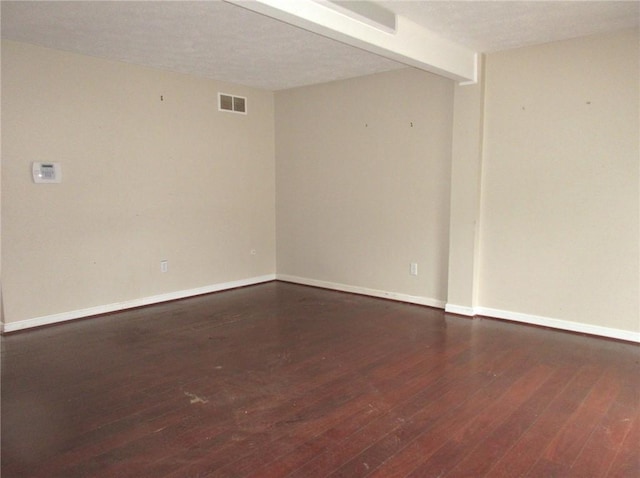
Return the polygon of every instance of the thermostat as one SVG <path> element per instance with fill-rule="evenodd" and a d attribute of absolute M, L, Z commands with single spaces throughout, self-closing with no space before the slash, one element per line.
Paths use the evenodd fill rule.
<path fill-rule="evenodd" d="M 60 163 L 54 162 L 51 163 L 37 162 L 32 163 L 32 172 L 34 183 L 60 183 L 62 178 L 61 166 Z"/>

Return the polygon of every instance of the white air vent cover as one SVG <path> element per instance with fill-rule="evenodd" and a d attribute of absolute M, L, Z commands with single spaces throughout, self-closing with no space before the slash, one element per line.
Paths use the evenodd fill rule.
<path fill-rule="evenodd" d="M 232 112 L 244 114 L 247 114 L 247 99 L 244 97 L 235 96 L 223 93 L 218 93 L 219 103 L 219 110 L 222 111 Z"/>

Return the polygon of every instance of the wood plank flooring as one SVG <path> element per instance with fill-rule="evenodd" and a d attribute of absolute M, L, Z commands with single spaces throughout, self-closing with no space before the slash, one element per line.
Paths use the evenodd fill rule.
<path fill-rule="evenodd" d="M 435 309 L 277 282 L 263 284 L 4 336 L 2 340 L 1 477 L 310 477 L 640 477 L 640 349 L 638 345 L 492 320 L 457 317 Z"/>

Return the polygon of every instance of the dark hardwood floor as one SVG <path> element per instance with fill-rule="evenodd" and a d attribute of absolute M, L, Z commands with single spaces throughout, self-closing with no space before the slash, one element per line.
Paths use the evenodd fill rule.
<path fill-rule="evenodd" d="M 446 314 L 440 310 L 277 282 L 255 286 L 7 335 L 2 338 L 2 477 L 306 477 L 520 477 L 640 477 L 640 349 L 638 345 L 486 319 L 470 319 Z"/>

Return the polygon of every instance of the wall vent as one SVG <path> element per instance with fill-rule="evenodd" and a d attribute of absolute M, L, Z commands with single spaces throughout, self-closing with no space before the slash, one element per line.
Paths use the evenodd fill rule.
<path fill-rule="evenodd" d="M 247 114 L 247 99 L 244 97 L 235 96 L 223 93 L 218 93 L 219 103 L 219 110 L 222 111 L 232 112 L 236 113 Z"/>

